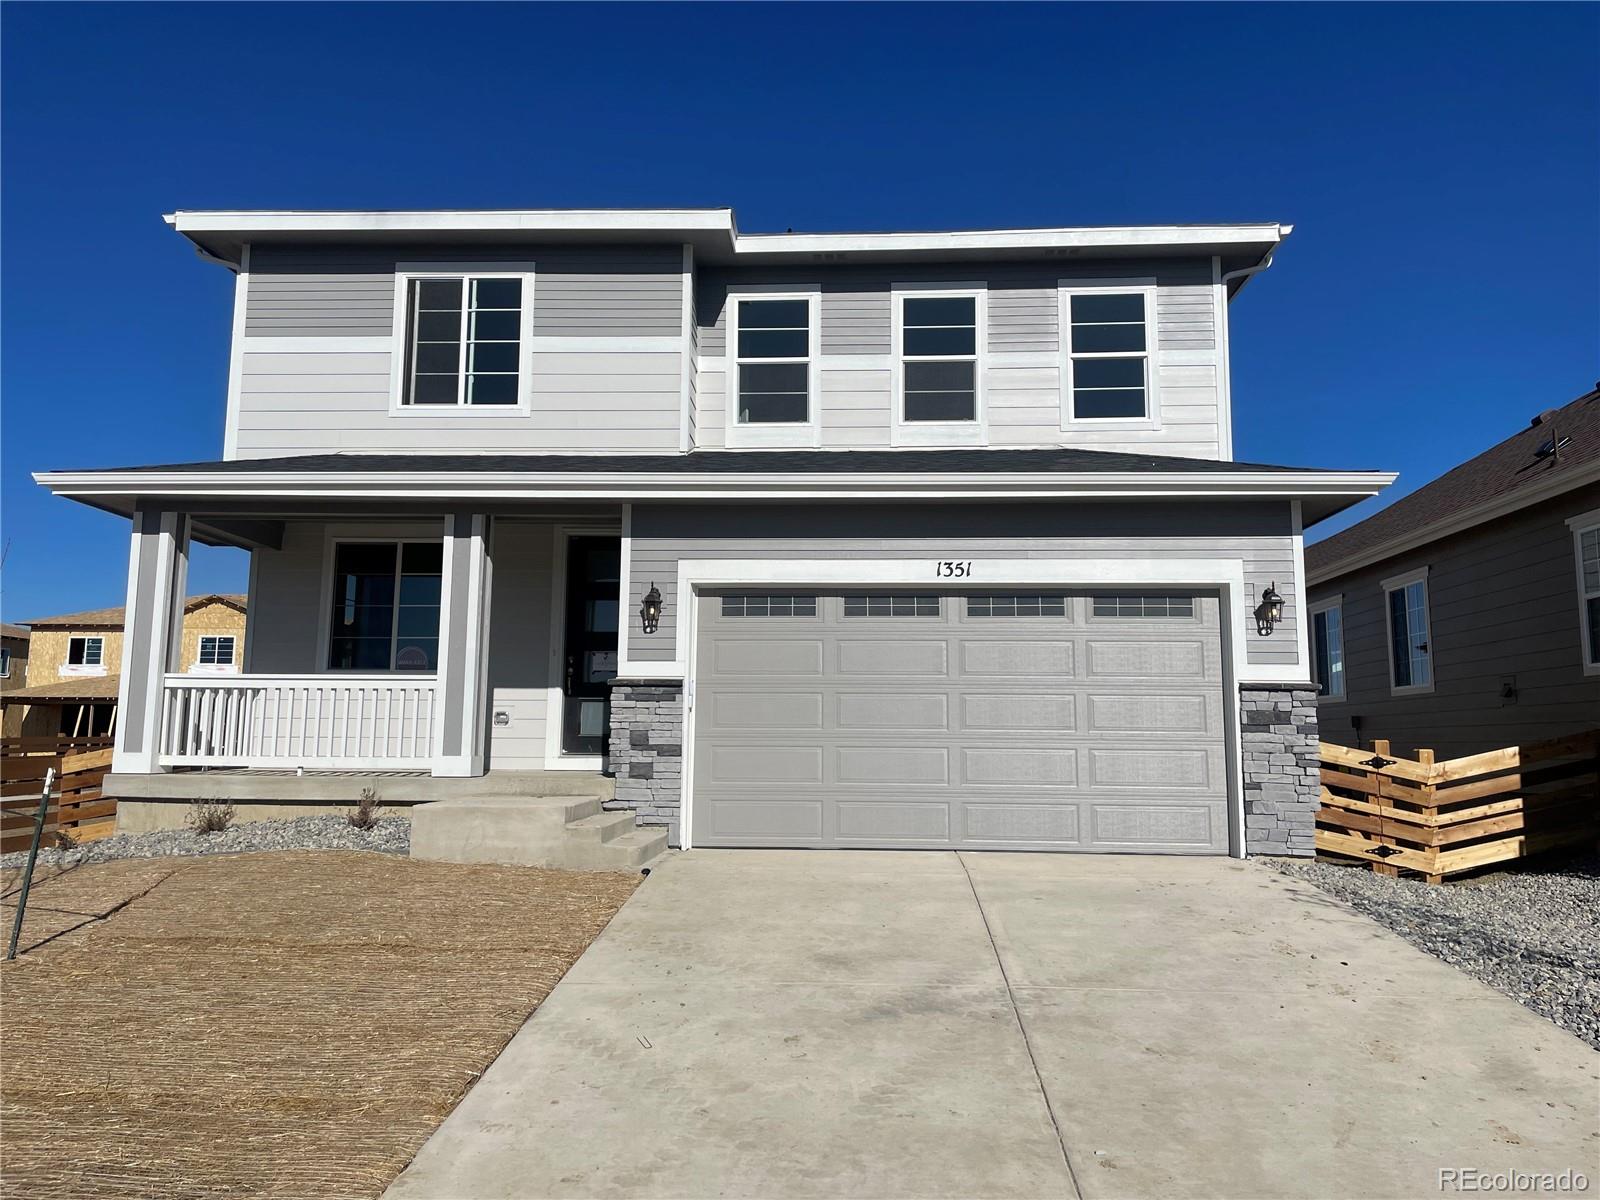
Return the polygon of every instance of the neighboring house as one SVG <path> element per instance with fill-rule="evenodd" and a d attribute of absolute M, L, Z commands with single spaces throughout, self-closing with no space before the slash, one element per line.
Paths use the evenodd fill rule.
<path fill-rule="evenodd" d="M 1290 231 L 1277 224 L 863 234 L 740 235 L 728 209 L 661 211 L 177 212 L 168 224 L 237 277 L 224 444 L 218 461 L 37 475 L 54 493 L 132 517 L 129 638 L 116 763 L 118 785 L 176 799 L 188 767 L 431 772 L 436 782 L 496 770 L 614 773 L 615 801 L 684 845 L 1010 848 L 1207 853 L 1311 849 L 1316 740 L 1301 562 L 1304 529 L 1385 487 L 1392 475 L 1234 462 L 1228 303 Z M 170 674 L 170 613 L 192 539 L 251 551 L 251 635 L 240 677 L 210 681 Z"/>
<path fill-rule="evenodd" d="M 115 728 L 124 640 L 124 608 L 114 607 L 30 620 L 30 657 L 26 685 L 5 690 L 6 728 L 10 732 L 14 710 L 19 733 L 31 736 L 108 734 Z M 207 593 L 185 602 L 175 670 L 179 673 L 210 674 L 236 673 L 242 661 L 246 622 L 246 596 Z"/>
<path fill-rule="evenodd" d="M 1600 726 L 1600 391 L 1591 391 L 1561 408 L 1547 411 L 1509 438 L 1358 524 L 1306 549 L 1320 723 L 1325 740 L 1355 746 L 1386 738 L 1400 754 L 1428 747 L 1443 757 L 1469 754 Z"/>
<path fill-rule="evenodd" d="M 27 673 L 30 635 L 26 627 L 7 623 L 0 626 L 0 697 L 28 687 Z M 4 736 L 18 736 L 28 707 L 22 703 L 14 707 L 5 706 L 0 727 Z"/>

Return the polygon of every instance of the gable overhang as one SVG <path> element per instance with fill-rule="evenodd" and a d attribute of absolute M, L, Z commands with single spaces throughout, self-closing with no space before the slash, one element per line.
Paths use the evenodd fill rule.
<path fill-rule="evenodd" d="M 807 265 L 841 261 L 883 262 L 1174 257 L 1217 257 L 1226 269 L 1261 263 L 1292 231 L 1292 226 L 1274 222 L 1229 224 L 1072 227 L 936 231 L 740 234 L 731 208 L 638 210 L 576 209 L 377 211 L 243 210 L 176 211 L 163 219 L 209 257 L 237 267 L 245 244 L 558 244 L 581 243 L 687 244 L 693 246 L 698 265 Z"/>
<path fill-rule="evenodd" d="M 1557 475 L 1492 498 L 1441 520 L 1412 529 L 1398 536 L 1348 555 L 1335 558 L 1314 567 L 1307 564 L 1307 586 L 1326 584 L 1361 569 L 1556 498 L 1583 487 L 1600 484 L 1600 459 L 1571 468 Z"/>
<path fill-rule="evenodd" d="M 1386 472 L 1244 471 L 864 473 L 752 473 L 634 472 L 617 474 L 507 471 L 198 471 L 137 469 L 125 471 L 40 472 L 33 478 L 53 494 L 126 516 L 142 506 L 170 505 L 202 512 L 206 504 L 250 502 L 269 512 L 280 504 L 374 502 L 398 505 L 539 502 L 797 502 L 1079 500 L 1119 499 L 1226 502 L 1267 499 L 1299 501 L 1304 526 L 1313 524 L 1383 490 L 1396 476 Z"/>

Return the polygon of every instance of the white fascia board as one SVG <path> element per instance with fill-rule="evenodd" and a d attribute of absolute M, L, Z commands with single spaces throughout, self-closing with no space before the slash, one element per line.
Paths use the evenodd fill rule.
<path fill-rule="evenodd" d="M 528 210 L 345 211 L 279 210 L 180 210 L 163 216 L 167 224 L 180 233 L 262 233 L 421 232 L 680 232 L 733 232 L 733 217 L 731 209 L 633 210 L 582 209 L 564 210 Z"/>
<path fill-rule="evenodd" d="M 774 476 L 753 474 L 700 475 L 638 473 L 606 482 L 588 474 L 553 473 L 532 478 L 521 472 L 274 472 L 243 476 L 238 472 L 39 472 L 33 478 L 56 495 L 73 498 L 149 496 L 232 498 L 352 498 L 553 499 L 656 501 L 729 498 L 743 500 L 897 498 L 909 499 L 1150 498 L 1205 497 L 1222 499 L 1372 496 L 1395 479 L 1391 473 L 1315 472 L 1285 476 L 1262 472 L 1200 473 L 991 474 L 851 474 Z"/>
<path fill-rule="evenodd" d="M 1308 585 L 1319 585 L 1370 565 L 1511 514 L 1600 480 L 1600 459 L 1563 472 L 1548 480 L 1526 486 L 1508 495 L 1499 496 L 1440 521 L 1411 530 L 1404 535 L 1335 561 L 1308 573 Z"/>
<path fill-rule="evenodd" d="M 1264 224 L 1194 226 L 1072 227 L 1032 229 L 925 232 L 763 234 L 737 235 L 734 255 L 786 253 L 894 253 L 912 251 L 1021 250 L 1143 248 L 1277 244 L 1290 234 L 1292 225 Z"/>

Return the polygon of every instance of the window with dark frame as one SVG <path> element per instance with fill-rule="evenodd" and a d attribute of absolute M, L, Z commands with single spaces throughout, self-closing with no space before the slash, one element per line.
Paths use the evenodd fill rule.
<path fill-rule="evenodd" d="M 1344 673 L 1342 635 L 1342 612 L 1340 607 L 1334 606 L 1313 614 L 1313 653 L 1315 677 L 1320 695 L 1341 699 L 1344 694 Z"/>
<path fill-rule="evenodd" d="M 1124 619 L 1161 618 L 1193 618 L 1195 612 L 1193 596 L 1155 594 L 1115 594 L 1095 596 L 1092 601 L 1092 615 L 1096 617 Z"/>
<path fill-rule="evenodd" d="M 1072 414 L 1075 419 L 1141 419 L 1149 415 L 1148 394 L 1149 357 L 1145 292 L 1104 291 L 1069 295 L 1069 360 Z"/>
<path fill-rule="evenodd" d="M 1067 598 L 1063 595 L 1024 594 L 1020 595 L 970 595 L 967 599 L 967 616 L 972 617 L 1066 617 Z"/>
<path fill-rule="evenodd" d="M 409 406 L 505 406 L 518 404 L 523 316 L 523 279 L 513 277 L 412 278 L 407 282 L 409 325 L 404 403 Z"/>
<path fill-rule="evenodd" d="M 437 668 L 442 571 L 442 542 L 338 542 L 335 554 L 328 665 L 330 670 L 399 671 L 433 671 Z"/>
<path fill-rule="evenodd" d="M 73 636 L 69 638 L 67 664 L 73 666 L 103 666 L 103 636 Z"/>
<path fill-rule="evenodd" d="M 816 596 L 754 594 L 726 595 L 721 598 L 721 615 L 725 617 L 815 617 L 817 613 Z"/>
<path fill-rule="evenodd" d="M 1585 664 L 1589 667 L 1600 666 L 1600 525 L 1575 532 L 1584 621 Z"/>
<path fill-rule="evenodd" d="M 197 661 L 198 665 L 215 666 L 232 665 L 234 661 L 235 639 L 233 635 L 204 635 L 199 638 Z"/>
<path fill-rule="evenodd" d="M 0 647 L 0 678 L 9 678 L 11 673 L 11 667 L 12 653 L 9 648 Z"/>
<path fill-rule="evenodd" d="M 978 321 L 976 296 L 900 297 L 902 342 L 903 418 L 906 422 L 969 422 L 977 419 Z"/>
<path fill-rule="evenodd" d="M 1388 595 L 1391 671 L 1391 681 L 1394 688 L 1426 687 L 1432 684 L 1426 581 L 1419 579 L 1389 590 Z"/>
<path fill-rule="evenodd" d="M 737 302 L 737 419 L 740 424 L 804 424 L 810 420 L 809 388 L 810 370 L 810 300 L 798 299 L 742 299 Z"/>
<path fill-rule="evenodd" d="M 844 597 L 843 616 L 848 617 L 938 617 L 941 613 L 940 597 L 936 595 L 883 594 L 879 595 L 848 595 Z"/>

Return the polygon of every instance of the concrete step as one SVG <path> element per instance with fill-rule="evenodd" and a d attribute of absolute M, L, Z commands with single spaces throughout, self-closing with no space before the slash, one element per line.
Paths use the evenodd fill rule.
<path fill-rule="evenodd" d="M 634 814 L 630 811 L 601 812 L 571 821 L 567 827 L 570 835 L 576 839 L 608 844 L 637 827 Z"/>
<path fill-rule="evenodd" d="M 603 812 L 598 796 L 548 796 L 459 798 L 418 805 L 411 810 L 411 857 L 436 861 L 538 866 L 583 870 L 634 870 L 660 856 L 668 848 L 665 829 L 637 827 L 632 811 Z"/>
<path fill-rule="evenodd" d="M 492 769 L 481 777 L 450 780 L 451 795 L 465 797 L 512 797 L 593 795 L 605 801 L 615 796 L 615 781 L 610 777 L 587 771 L 532 771 Z"/>

